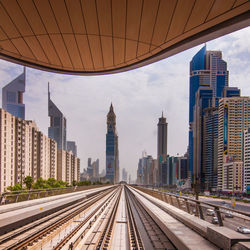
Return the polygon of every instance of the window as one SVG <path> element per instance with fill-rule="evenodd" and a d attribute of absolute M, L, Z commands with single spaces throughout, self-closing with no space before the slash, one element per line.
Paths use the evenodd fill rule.
<path fill-rule="evenodd" d="M 15 103 L 16 101 L 16 93 L 12 91 L 7 91 L 7 102 L 10 102 Z"/>

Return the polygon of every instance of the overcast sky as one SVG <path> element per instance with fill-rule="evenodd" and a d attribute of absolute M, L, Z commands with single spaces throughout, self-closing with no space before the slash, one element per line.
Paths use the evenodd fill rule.
<path fill-rule="evenodd" d="M 87 167 L 87 158 L 90 157 L 94 160 L 99 157 L 101 170 L 105 168 L 106 116 L 112 101 L 117 119 L 117 128 L 119 139 L 119 148 L 120 170 L 125 167 L 135 180 L 138 161 L 144 150 L 155 158 L 157 149 L 157 123 L 162 111 L 167 118 L 168 126 L 168 153 L 175 156 L 178 152 L 181 156 L 186 152 L 188 141 L 188 110 L 189 88 L 189 63 L 193 57 L 203 45 L 201 45 L 153 64 L 127 72 L 103 76 L 73 76 L 58 74 L 27 68 L 27 74 L 26 91 L 24 95 L 24 102 L 26 106 L 26 120 L 35 120 L 39 128 L 43 133 L 47 134 L 49 125 L 48 108 L 47 83 L 50 82 L 51 98 L 67 118 L 67 139 L 76 141 L 78 149 L 78 156 L 81 160 L 81 170 Z M 207 50 L 222 50 L 223 58 L 227 63 L 229 72 L 229 85 L 241 88 L 241 95 L 250 96 L 250 27 L 239 31 L 207 43 Z M 4 86 L 24 71 L 22 66 L 0 60 L 0 88 Z"/>

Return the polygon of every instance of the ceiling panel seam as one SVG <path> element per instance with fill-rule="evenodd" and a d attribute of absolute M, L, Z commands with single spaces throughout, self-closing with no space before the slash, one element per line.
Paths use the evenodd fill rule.
<path fill-rule="evenodd" d="M 58 21 L 55 14 L 53 7 L 51 5 L 51 1 L 49 0 L 49 5 L 53 14 L 55 21 L 59 31 L 60 31 L 60 32 L 59 36 L 60 35 L 63 42 L 65 48 L 67 52 L 70 62 L 72 66 L 73 69 L 74 67 L 74 65 L 71 57 L 66 44 L 63 36 L 59 25 L 58 22 Z M 64 65 L 63 66 L 64 68 Z"/>
<path fill-rule="evenodd" d="M 84 66 L 82 57 L 80 51 L 78 43 L 76 39 L 76 34 L 73 27 L 71 18 L 70 17 L 68 8 L 65 0 L 64 1 L 66 10 L 69 20 L 71 27 L 71 28 L 73 32 L 74 39 L 77 47 L 78 52 L 81 62 L 83 69 L 85 68 Z"/>

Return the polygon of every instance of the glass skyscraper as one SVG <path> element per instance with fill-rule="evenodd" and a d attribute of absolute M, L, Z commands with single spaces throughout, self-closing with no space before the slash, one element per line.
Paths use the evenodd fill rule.
<path fill-rule="evenodd" d="M 116 116 L 114 112 L 112 102 L 110 108 L 108 115 L 107 116 L 107 124 L 106 145 L 106 177 L 110 182 L 115 184 L 119 182 L 119 161 L 118 142 L 118 138 L 116 130 Z"/>
<path fill-rule="evenodd" d="M 166 166 L 162 163 L 166 161 L 167 155 L 167 144 L 168 128 L 168 124 L 165 117 L 163 115 L 163 111 L 162 113 L 162 117 L 159 118 L 159 121 L 157 125 L 157 152 L 158 168 L 158 172 L 159 176 L 157 176 L 157 181 L 159 181 L 159 184 L 162 185 L 166 184 L 165 181 L 166 177 L 165 168 Z"/>
<path fill-rule="evenodd" d="M 49 83 L 48 84 L 48 114 L 50 118 L 50 126 L 48 129 L 48 134 L 50 138 L 54 139 L 57 143 L 58 150 L 59 149 L 67 150 L 66 139 L 66 119 L 63 114 L 52 101 L 50 98 Z"/>
<path fill-rule="evenodd" d="M 76 141 L 67 141 L 67 151 L 72 151 L 73 155 L 77 156 L 77 146 L 75 142 Z"/>
<path fill-rule="evenodd" d="M 23 93 L 25 92 L 26 76 L 25 68 L 24 67 L 24 72 L 15 79 L 5 86 L 2 90 L 2 108 L 11 114 L 15 116 L 24 120 L 25 120 L 25 105 L 23 102 Z"/>
<path fill-rule="evenodd" d="M 191 182 L 202 183 L 202 189 L 212 188 L 216 188 L 217 164 L 218 123 L 218 104 L 221 97 L 239 96 L 241 91 L 237 88 L 232 88 L 228 87 L 228 77 L 229 73 L 227 69 L 227 64 L 222 58 L 222 51 L 207 51 L 205 45 L 193 58 L 190 64 L 190 78 L 189 101 L 189 167 L 191 174 Z"/>

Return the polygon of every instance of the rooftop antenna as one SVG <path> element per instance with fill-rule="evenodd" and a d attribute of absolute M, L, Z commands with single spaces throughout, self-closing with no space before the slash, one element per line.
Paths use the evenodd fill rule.
<path fill-rule="evenodd" d="M 50 95 L 49 82 L 48 83 L 48 99 L 50 99 Z"/>

